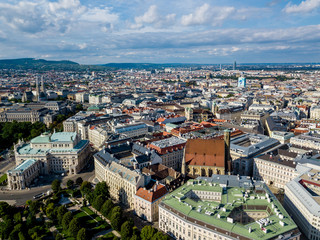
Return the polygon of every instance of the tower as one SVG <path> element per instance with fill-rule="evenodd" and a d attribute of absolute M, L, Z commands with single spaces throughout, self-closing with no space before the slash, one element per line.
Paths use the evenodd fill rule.
<path fill-rule="evenodd" d="M 236 70 L 236 61 L 234 61 L 233 66 L 233 70 Z"/>
<path fill-rule="evenodd" d="M 45 88 L 43 76 L 41 78 L 41 92 L 44 93 L 45 93 Z"/>
<path fill-rule="evenodd" d="M 40 94 L 39 85 L 39 79 L 37 76 L 36 81 L 36 94 L 38 98 Z"/>
<path fill-rule="evenodd" d="M 231 174 L 232 168 L 232 164 L 230 154 L 230 131 L 231 130 L 227 129 L 225 130 L 224 131 L 224 137 L 225 153 L 225 174 Z"/>

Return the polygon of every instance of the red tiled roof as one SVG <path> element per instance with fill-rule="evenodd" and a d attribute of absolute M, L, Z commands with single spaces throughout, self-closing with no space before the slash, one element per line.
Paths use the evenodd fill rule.
<path fill-rule="evenodd" d="M 162 197 L 166 194 L 168 193 L 168 191 L 164 184 L 154 184 L 152 188 L 148 190 L 144 188 L 140 187 L 135 195 L 142 198 L 147 201 L 152 202 L 153 202 L 158 199 Z"/>
<path fill-rule="evenodd" d="M 187 165 L 208 166 L 225 167 L 225 149 L 224 140 L 220 139 L 189 139 L 187 142 L 185 152 L 185 160 Z"/>

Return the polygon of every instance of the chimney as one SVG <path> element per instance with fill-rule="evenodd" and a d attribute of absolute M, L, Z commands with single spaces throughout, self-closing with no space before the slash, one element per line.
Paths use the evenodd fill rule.
<path fill-rule="evenodd" d="M 224 137 L 225 153 L 225 172 L 229 174 L 230 176 L 232 169 L 232 164 L 230 154 L 230 131 L 231 130 L 228 129 L 224 130 Z"/>

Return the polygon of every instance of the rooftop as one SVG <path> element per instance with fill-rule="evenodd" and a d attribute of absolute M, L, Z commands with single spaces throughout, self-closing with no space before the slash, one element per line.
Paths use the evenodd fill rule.
<path fill-rule="evenodd" d="M 22 172 L 27 169 L 31 166 L 36 162 L 38 161 L 34 159 L 29 159 L 24 161 L 13 169 L 8 171 L 9 172 Z"/>
<path fill-rule="evenodd" d="M 152 142 L 152 146 L 153 145 L 160 148 L 164 148 L 173 146 L 181 144 L 186 143 L 186 140 L 176 137 L 173 136 L 173 137 L 168 138 L 157 141 Z"/>
<path fill-rule="evenodd" d="M 279 202 L 266 186 L 263 182 L 252 182 L 250 178 L 233 176 L 219 175 L 214 175 L 210 178 L 205 178 L 201 177 L 195 180 L 191 180 L 165 197 L 160 206 L 168 209 L 183 218 L 196 224 L 232 237 L 236 239 L 270 239 L 297 229 L 296 225 Z M 249 223 L 241 223 L 233 220 L 231 212 L 239 209 L 246 212 L 260 212 L 267 216 Z M 190 192 L 199 191 L 215 192 L 221 195 L 221 200 L 211 201 L 192 198 Z M 265 234 L 262 228 L 267 229 Z"/>

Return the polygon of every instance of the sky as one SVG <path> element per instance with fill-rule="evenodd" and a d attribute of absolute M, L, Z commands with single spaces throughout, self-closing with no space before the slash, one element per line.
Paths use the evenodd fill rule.
<path fill-rule="evenodd" d="M 174 63 L 204 63 L 208 64 L 227 63 L 265 63 L 320 62 L 320 0 L 226 0 L 222 1 L 210 0 L 55 0 L 0 0 L 0 59 L 6 59 L 30 57 L 51 60 L 70 60 L 83 64 L 101 64 L 113 62 Z"/>

